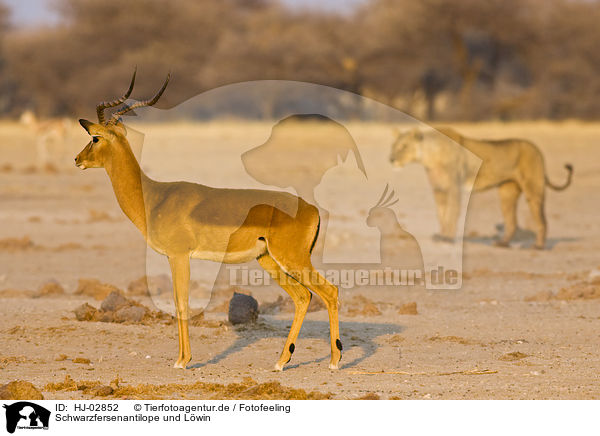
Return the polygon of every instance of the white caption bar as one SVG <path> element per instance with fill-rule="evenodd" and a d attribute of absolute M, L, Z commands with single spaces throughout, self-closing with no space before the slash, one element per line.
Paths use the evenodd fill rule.
<path fill-rule="evenodd" d="M 195 434 L 205 431 L 218 431 L 222 434 L 249 434 L 274 435 L 307 433 L 350 435 L 354 434 L 367 435 L 377 429 L 384 429 L 399 434 L 471 435 L 542 434 L 598 434 L 597 413 L 599 406 L 597 401 L 319 401 L 261 401 L 239 400 L 217 401 L 168 401 L 126 400 L 75 401 L 0 401 L 4 408 L 0 416 L 0 434 L 29 435 L 106 435 L 108 431 L 120 435 L 129 432 L 156 432 L 191 431 Z"/>

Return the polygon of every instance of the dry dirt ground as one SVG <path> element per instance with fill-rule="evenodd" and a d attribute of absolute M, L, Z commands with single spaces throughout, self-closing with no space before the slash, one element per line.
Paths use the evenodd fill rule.
<path fill-rule="evenodd" d="M 202 318 L 190 329 L 193 357 L 190 370 L 172 369 L 177 353 L 177 328 L 168 317 L 125 323 L 78 321 L 73 310 L 86 303 L 98 308 L 107 288 L 76 293 L 80 279 L 94 279 L 116 287 L 151 310 L 171 308 L 169 289 L 155 289 L 153 299 L 126 290 L 130 283 L 146 274 L 146 250 L 141 236 L 120 211 L 104 170 L 81 171 L 72 166 L 72 158 L 88 141 L 82 130 L 74 126 L 65 149 L 56 151 L 58 172 L 30 169 L 34 161 L 34 136 L 16 124 L 0 124 L 0 385 L 15 380 L 27 380 L 40 389 L 46 399 L 107 398 L 193 398 L 578 399 L 600 399 L 600 305 L 599 258 L 600 123 L 500 123 L 455 125 L 465 135 L 491 138 L 524 137 L 537 143 L 545 155 L 549 177 L 557 183 L 564 179 L 563 163 L 571 162 L 575 169 L 573 185 L 563 193 L 548 191 L 546 209 L 549 225 L 548 250 L 536 252 L 517 242 L 509 249 L 496 248 L 491 242 L 501 218 L 497 192 L 476 193 L 471 199 L 465 232 L 463 285 L 461 290 L 429 291 L 422 288 L 381 288 L 376 286 L 340 290 L 341 310 L 340 323 L 344 354 L 339 371 L 328 371 L 329 349 L 327 311 L 317 305 L 307 316 L 293 358 L 283 372 L 272 372 L 293 318 L 288 306 L 276 303 L 264 310 L 255 326 L 228 326 L 226 301 L 233 289 L 222 283 Z M 231 157 L 265 141 L 271 126 L 267 123 L 221 123 L 136 126 L 146 134 L 143 167 L 152 175 L 174 180 L 184 173 L 212 186 L 235 186 L 248 181 L 238 177 Z M 353 124 L 353 134 L 361 138 L 364 156 L 388 155 L 393 135 L 390 126 L 381 124 Z M 261 305 L 274 302 L 285 292 L 271 285 L 249 290 Z M 426 186 L 407 184 L 402 195 L 432 197 Z M 522 228 L 531 224 L 525 204 L 520 204 L 519 217 Z M 41 287 L 52 281 L 61 287 Z M 410 167 L 405 174 L 421 170 Z M 365 247 L 356 242 L 356 251 Z"/>

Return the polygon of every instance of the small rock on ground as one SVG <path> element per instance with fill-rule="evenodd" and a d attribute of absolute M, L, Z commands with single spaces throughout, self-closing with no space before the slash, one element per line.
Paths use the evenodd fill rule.
<path fill-rule="evenodd" d="M 8 383 L 4 385 L 0 386 L 0 400 L 43 400 L 44 398 L 40 391 L 30 382 L 20 380 Z"/>
<path fill-rule="evenodd" d="M 258 301 L 251 296 L 235 292 L 230 302 L 228 316 L 229 321 L 233 324 L 241 324 L 255 322 L 258 317 Z"/>

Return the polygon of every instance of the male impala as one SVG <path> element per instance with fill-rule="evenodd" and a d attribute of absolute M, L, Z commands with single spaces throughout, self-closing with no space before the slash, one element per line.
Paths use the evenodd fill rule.
<path fill-rule="evenodd" d="M 195 258 L 230 263 L 243 263 L 256 259 L 292 298 L 295 304 L 295 315 L 288 337 L 275 369 L 280 371 L 290 359 L 313 292 L 320 296 L 326 304 L 329 316 L 331 347 L 330 369 L 337 369 L 343 347 L 339 338 L 338 313 L 338 290 L 314 270 L 310 257 L 318 233 L 320 220 L 317 208 L 292 194 L 263 190 L 237 189 L 223 189 L 185 182 L 161 182 L 150 179 L 141 169 L 126 138 L 126 129 L 119 117 L 136 108 L 155 105 L 169 82 L 169 76 L 160 90 L 152 99 L 125 106 L 106 121 L 103 110 L 122 104 L 131 94 L 135 80 L 135 72 L 129 88 L 121 98 L 110 102 L 104 102 L 97 106 L 98 124 L 81 119 L 80 124 L 93 138 L 75 159 L 78 168 L 105 168 L 110 179 L 118 202 L 122 210 L 143 235 L 148 245 L 168 258 L 172 274 L 179 338 L 179 353 L 175 368 L 184 368 L 191 359 L 188 327 L 189 309 L 188 295 L 190 275 L 190 258 Z"/>

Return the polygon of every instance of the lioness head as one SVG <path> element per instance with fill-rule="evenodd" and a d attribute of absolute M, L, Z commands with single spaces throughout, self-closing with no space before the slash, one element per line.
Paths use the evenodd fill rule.
<path fill-rule="evenodd" d="M 400 132 L 392 147 L 390 158 L 392 165 L 396 167 L 401 167 L 413 162 L 419 162 L 421 157 L 421 147 L 423 140 L 423 134 L 419 129 L 415 128 L 406 132 Z"/>

